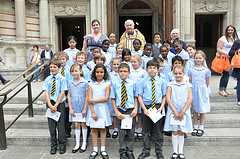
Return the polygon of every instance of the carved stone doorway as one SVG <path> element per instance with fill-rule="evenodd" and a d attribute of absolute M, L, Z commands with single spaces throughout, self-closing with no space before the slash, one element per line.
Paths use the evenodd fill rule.
<path fill-rule="evenodd" d="M 86 24 L 85 17 L 79 17 L 75 18 L 58 18 L 59 42 L 59 50 L 62 51 L 67 48 L 69 48 L 67 41 L 68 36 L 74 35 L 77 39 L 77 43 L 76 48 L 80 50 L 82 49 L 83 39 L 83 38 L 86 33 Z"/>

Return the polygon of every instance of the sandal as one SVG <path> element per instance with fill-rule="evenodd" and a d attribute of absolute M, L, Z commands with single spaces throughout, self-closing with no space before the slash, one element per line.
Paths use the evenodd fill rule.
<path fill-rule="evenodd" d="M 191 134 L 192 136 L 196 136 L 198 130 L 196 129 L 195 128 Z"/>
<path fill-rule="evenodd" d="M 197 132 L 196 136 L 201 137 L 204 133 L 204 131 L 199 129 Z"/>
<path fill-rule="evenodd" d="M 178 157 L 180 159 L 185 159 L 185 158 L 184 154 L 179 154 Z"/>
<path fill-rule="evenodd" d="M 234 95 L 232 93 L 225 91 L 224 92 L 228 95 Z"/>
<path fill-rule="evenodd" d="M 218 91 L 218 93 L 222 96 L 227 97 L 229 95 L 224 91 Z"/>

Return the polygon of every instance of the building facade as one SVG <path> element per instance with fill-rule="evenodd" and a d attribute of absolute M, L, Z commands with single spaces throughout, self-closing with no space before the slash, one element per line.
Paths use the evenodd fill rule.
<path fill-rule="evenodd" d="M 216 51 L 216 43 L 219 37 L 224 34 L 225 27 L 230 24 L 234 25 L 239 32 L 240 28 L 240 13 L 238 10 L 240 3 L 236 0 L 0 0 L 0 56 L 6 61 L 6 66 L 1 66 L 0 71 L 12 74 L 21 72 L 27 67 L 28 61 L 28 57 L 33 45 L 39 45 L 41 52 L 46 44 L 50 44 L 52 50 L 55 52 L 68 48 L 66 40 L 67 36 L 74 35 L 78 38 L 78 43 L 77 48 L 81 49 L 84 35 L 92 32 L 91 23 L 92 19 L 98 19 L 101 24 L 101 33 L 108 34 L 114 31 L 119 39 L 124 30 L 124 21 L 127 19 L 133 19 L 136 23 L 135 27 L 139 29 L 145 37 L 147 42 L 152 43 L 152 36 L 154 32 L 159 32 L 163 35 L 163 39 L 170 38 L 170 31 L 174 28 L 180 29 L 180 38 L 188 44 L 194 44 L 197 48 L 205 50 L 210 62 L 214 56 Z"/>

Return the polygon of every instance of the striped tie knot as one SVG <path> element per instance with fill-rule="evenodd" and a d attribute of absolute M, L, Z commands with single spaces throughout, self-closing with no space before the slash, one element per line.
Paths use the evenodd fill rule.
<path fill-rule="evenodd" d="M 122 81 L 121 94 L 121 107 L 124 108 L 125 108 L 126 104 L 126 100 L 128 103 L 128 99 L 126 89 L 125 82 L 127 81 Z"/>
<path fill-rule="evenodd" d="M 152 104 L 151 108 L 154 108 L 156 104 L 156 100 L 155 91 L 155 85 L 154 78 L 151 78 L 152 84 Z"/>
<path fill-rule="evenodd" d="M 64 76 L 65 76 L 65 74 L 64 67 L 62 67 L 61 71 L 61 75 Z"/>
<path fill-rule="evenodd" d="M 51 96 L 54 96 L 55 92 L 55 90 L 56 80 L 54 76 L 53 79 L 51 92 Z"/>
<path fill-rule="evenodd" d="M 158 76 L 160 78 L 161 78 L 160 73 L 159 71 Z"/>

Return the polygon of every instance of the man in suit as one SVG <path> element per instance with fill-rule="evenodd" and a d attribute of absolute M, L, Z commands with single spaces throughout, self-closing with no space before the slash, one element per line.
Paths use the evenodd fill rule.
<path fill-rule="evenodd" d="M 50 47 L 47 43 L 45 46 L 45 50 L 42 51 L 41 55 L 41 59 L 44 59 L 42 58 L 47 59 L 43 62 L 47 61 L 47 60 L 52 58 L 53 57 L 53 53 L 50 49 Z M 45 64 L 44 69 L 47 68 L 44 73 L 44 78 L 45 80 L 48 75 L 49 77 L 50 71 L 48 65 L 46 65 Z"/>

